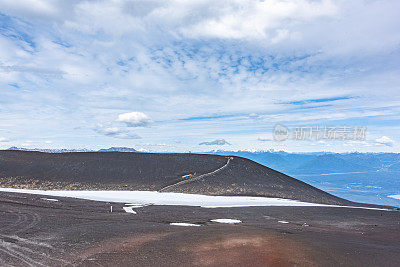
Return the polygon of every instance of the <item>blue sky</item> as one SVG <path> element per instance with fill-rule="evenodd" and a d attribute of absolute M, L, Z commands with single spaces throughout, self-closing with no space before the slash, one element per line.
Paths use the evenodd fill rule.
<path fill-rule="evenodd" d="M 400 152 L 400 2 L 396 0 L 364 0 L 340 1 L 328 0 L 200 1 L 152 1 L 0 0 L 0 147 L 81 148 L 95 149 L 113 146 L 129 146 L 145 151 L 206 151 L 214 149 L 235 150 L 261 150 L 274 149 L 290 151 L 387 151 Z M 298 126 L 367 126 L 367 136 L 365 141 L 295 141 L 277 142 L 272 140 L 272 130 L 277 123 L 292 128 Z"/>

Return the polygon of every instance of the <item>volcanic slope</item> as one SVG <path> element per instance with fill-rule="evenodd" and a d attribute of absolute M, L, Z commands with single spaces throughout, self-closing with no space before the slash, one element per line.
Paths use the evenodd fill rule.
<path fill-rule="evenodd" d="M 50 153 L 19 151 L 0 151 L 0 187 L 6 187 L 40 189 L 103 190 L 156 190 L 168 192 L 194 193 L 212 195 L 238 195 L 276 197 L 316 203 L 343 205 L 350 205 L 354 203 L 329 194 L 284 174 L 244 158 L 225 156 L 196 154 L 150 153 L 91 152 L 67 153 Z"/>

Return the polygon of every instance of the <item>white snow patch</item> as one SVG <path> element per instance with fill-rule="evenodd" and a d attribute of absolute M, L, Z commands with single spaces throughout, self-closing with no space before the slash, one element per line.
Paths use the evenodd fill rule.
<path fill-rule="evenodd" d="M 284 224 L 288 224 L 290 222 L 282 220 L 277 222 Z"/>
<path fill-rule="evenodd" d="M 202 225 L 187 223 L 170 223 L 170 225 L 177 226 L 184 226 L 188 227 L 192 226 L 197 227 Z"/>
<path fill-rule="evenodd" d="M 55 202 L 58 202 L 60 200 L 56 199 L 44 198 L 40 198 L 43 200 Z"/>
<path fill-rule="evenodd" d="M 150 191 L 71 191 L 55 191 L 6 188 L 0 188 L 0 192 L 5 192 L 24 193 L 63 197 L 68 197 L 106 202 L 133 203 L 140 206 L 151 205 L 167 205 L 190 206 L 198 206 L 206 208 L 246 207 L 257 206 L 313 206 L 358 208 L 374 210 L 391 211 L 388 209 L 346 206 L 331 205 L 311 203 L 294 200 L 277 198 L 261 197 L 233 196 L 215 196 L 195 194 L 177 193 Z"/>
<path fill-rule="evenodd" d="M 140 208 L 148 205 L 136 204 L 125 204 L 125 205 L 130 207 L 133 208 Z"/>
<path fill-rule="evenodd" d="M 76 191 L 78 190 L 70 191 L 54 191 L 21 189 L 5 188 L 0 188 L 0 191 L 9 192 L 36 194 L 52 196 L 68 197 L 107 202 L 132 203 L 134 204 L 132 206 L 157 205 L 170 205 L 193 206 L 199 206 L 207 208 L 232 207 L 266 206 L 329 206 L 327 205 L 303 202 L 287 199 L 260 197 L 232 196 L 214 196 L 194 194 L 176 193 L 149 191 Z"/>
<path fill-rule="evenodd" d="M 220 223 L 232 224 L 235 224 L 243 222 L 241 220 L 233 219 L 214 219 L 210 221 Z"/>
<path fill-rule="evenodd" d="M 138 213 L 131 208 L 133 207 L 124 207 L 122 208 L 126 211 L 124 212 L 135 214 L 136 214 Z"/>
<path fill-rule="evenodd" d="M 388 197 L 396 199 L 399 199 L 400 201 L 400 195 L 389 195 Z"/>

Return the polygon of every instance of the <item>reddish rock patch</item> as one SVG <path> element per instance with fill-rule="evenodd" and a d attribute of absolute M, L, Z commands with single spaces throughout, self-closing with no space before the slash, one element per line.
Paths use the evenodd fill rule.
<path fill-rule="evenodd" d="M 197 266 L 295 266 L 317 266 L 311 259 L 310 255 L 298 244 L 290 240 L 268 235 L 258 235 L 241 233 L 243 234 L 233 234 L 214 240 L 199 243 L 193 246 L 186 246 L 181 250 L 192 253 L 193 259 L 193 264 Z"/>

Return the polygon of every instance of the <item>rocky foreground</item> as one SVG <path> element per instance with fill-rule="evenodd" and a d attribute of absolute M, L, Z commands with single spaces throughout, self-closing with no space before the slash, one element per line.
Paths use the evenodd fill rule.
<path fill-rule="evenodd" d="M 332 207 L 270 207 L 218 208 L 214 209 L 195 207 L 169 206 L 148 206 L 134 209 L 136 214 L 124 212 L 123 204 L 88 201 L 76 199 L 0 192 L 0 266 L 180 266 L 400 266 L 400 213 L 395 211 L 385 211 Z M 225 224 L 213 222 L 214 219 L 233 219 L 243 221 L 237 224 Z M 201 226 L 175 226 L 170 223 L 189 223 Z"/>
<path fill-rule="evenodd" d="M 355 203 L 336 197 L 274 170 L 239 157 L 186 154 L 98 153 L 69 153 L 51 154 L 36 152 L 10 151 L 0 151 L 0 187 L 54 190 L 149 190 L 165 192 L 197 193 L 209 195 L 240 195 L 276 197 L 338 206 L 333 207 L 321 206 L 296 207 L 284 206 L 213 208 L 156 205 L 130 206 L 124 203 L 100 202 L 55 196 L 0 192 L 0 266 L 332 266 L 400 266 L 400 212 L 395 208 Z M 214 219 L 227 219 L 221 222 L 237 222 L 233 224 L 220 223 Z"/>

